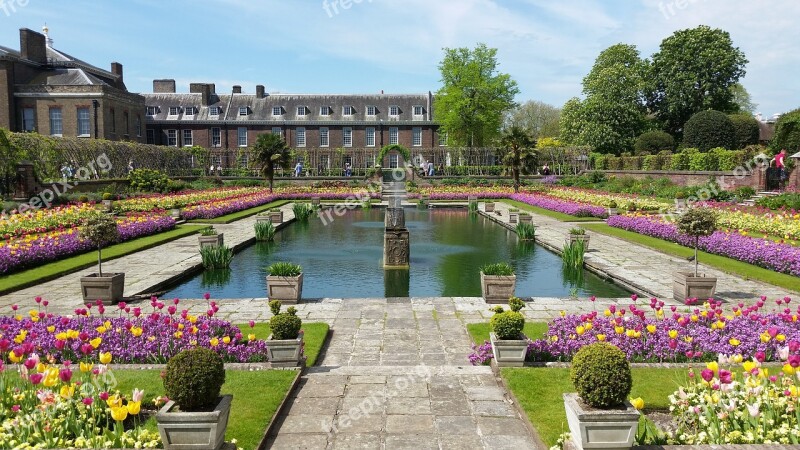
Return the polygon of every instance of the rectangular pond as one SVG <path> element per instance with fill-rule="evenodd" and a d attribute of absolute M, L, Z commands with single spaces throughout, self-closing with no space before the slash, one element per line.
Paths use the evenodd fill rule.
<path fill-rule="evenodd" d="M 516 295 L 523 297 L 567 297 L 571 295 L 606 297 L 628 297 L 628 291 L 587 271 L 568 273 L 563 270 L 560 256 L 532 243 L 520 242 L 514 233 L 484 217 L 469 213 L 464 209 L 405 209 L 406 224 L 411 234 L 410 270 L 384 270 L 382 265 L 384 222 L 384 209 L 352 210 L 326 224 L 313 215 L 307 223 L 294 223 L 278 232 L 273 243 L 259 242 L 243 250 L 235 256 L 230 270 L 202 272 L 169 291 L 167 297 L 198 298 L 208 291 L 215 298 L 262 298 L 266 296 L 266 267 L 275 261 L 290 261 L 301 265 L 304 273 L 303 298 L 429 297 L 481 297 L 479 270 L 483 264 L 495 262 L 509 262 L 515 269 L 517 277 Z"/>

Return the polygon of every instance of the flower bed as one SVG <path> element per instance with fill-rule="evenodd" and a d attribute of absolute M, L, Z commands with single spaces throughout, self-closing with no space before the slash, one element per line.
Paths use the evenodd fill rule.
<path fill-rule="evenodd" d="M 552 187 L 547 192 L 548 196 L 584 203 L 609 207 L 612 201 L 616 203 L 622 209 L 627 203 L 632 202 L 636 204 L 638 209 L 654 210 L 655 211 L 671 207 L 672 205 L 668 203 L 639 196 L 622 194 L 615 194 L 578 188 L 556 187 Z"/>
<path fill-rule="evenodd" d="M 218 200 L 229 199 L 251 195 L 260 192 L 264 192 L 264 188 L 217 188 L 209 190 L 180 192 L 173 194 L 157 194 L 137 197 L 119 201 L 114 203 L 114 211 L 119 212 L 129 212 L 134 211 L 143 212 L 155 210 L 166 210 L 176 208 L 180 208 Z"/>
<path fill-rule="evenodd" d="M 783 238 L 787 240 L 800 240 L 800 211 L 774 211 L 760 207 L 744 207 L 728 203 L 704 202 L 699 205 L 713 207 L 717 213 L 717 222 L 719 227 L 765 234 Z"/>
<path fill-rule="evenodd" d="M 579 203 L 552 198 L 544 195 L 536 194 L 513 194 L 508 198 L 534 206 L 570 215 L 579 216 L 591 216 L 601 218 L 607 217 L 607 212 L 605 208 L 587 204 Z"/>
<path fill-rule="evenodd" d="M 30 210 L 20 213 L 13 211 L 7 216 L 0 217 L 0 235 L 4 239 L 57 230 L 62 230 L 79 224 L 91 217 L 100 214 L 94 204 L 84 203 L 45 209 Z"/>
<path fill-rule="evenodd" d="M 717 254 L 772 270 L 800 277 L 800 248 L 787 244 L 774 242 L 768 239 L 759 239 L 737 233 L 718 231 L 709 236 L 700 238 L 698 248 L 709 253 Z M 693 239 L 678 232 L 674 224 L 650 217 L 634 216 L 613 216 L 608 219 L 607 225 L 641 234 L 666 240 L 690 247 L 694 245 Z"/>
<path fill-rule="evenodd" d="M 23 237 L 4 241 L 0 241 L 0 274 L 4 274 L 37 264 L 55 260 L 67 256 L 81 253 L 93 249 L 92 245 L 81 237 L 78 227 L 60 231 L 55 231 L 39 234 L 30 234 Z M 169 230 L 175 227 L 175 220 L 168 216 L 150 215 L 140 215 L 131 215 L 117 219 L 120 238 L 120 242 Z"/>

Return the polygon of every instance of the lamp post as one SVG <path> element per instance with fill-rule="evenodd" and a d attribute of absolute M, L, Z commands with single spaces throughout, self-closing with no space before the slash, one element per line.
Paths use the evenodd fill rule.
<path fill-rule="evenodd" d="M 97 100 L 92 100 L 93 107 L 94 111 L 94 138 L 97 139 L 98 135 L 98 115 L 99 101 Z"/>

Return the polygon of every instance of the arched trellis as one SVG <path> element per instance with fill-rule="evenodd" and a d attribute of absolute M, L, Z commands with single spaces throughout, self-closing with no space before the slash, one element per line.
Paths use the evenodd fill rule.
<path fill-rule="evenodd" d="M 376 164 L 382 164 L 383 160 L 387 154 L 393 151 L 397 151 L 403 157 L 406 162 L 411 162 L 411 155 L 409 150 L 405 147 L 401 145 L 397 144 L 391 144 L 383 147 L 380 151 L 376 160 Z"/>

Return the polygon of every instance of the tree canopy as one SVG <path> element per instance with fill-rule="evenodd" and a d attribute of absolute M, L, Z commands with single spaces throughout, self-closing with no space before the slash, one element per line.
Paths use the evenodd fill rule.
<path fill-rule="evenodd" d="M 289 148 L 285 141 L 279 134 L 267 133 L 259 135 L 253 148 L 253 162 L 259 168 L 262 175 L 268 177 L 270 193 L 273 189 L 274 173 L 276 168 L 280 167 L 284 169 L 289 169 L 291 162 L 291 153 Z"/>
<path fill-rule="evenodd" d="M 561 109 L 541 101 L 529 100 L 510 111 L 506 122 L 509 127 L 518 127 L 524 130 L 531 138 L 536 139 L 548 137 L 555 138 L 559 136 L 560 126 Z"/>
<path fill-rule="evenodd" d="M 479 44 L 475 49 L 463 48 L 444 48 L 445 55 L 439 66 L 442 78 L 442 86 L 437 92 L 434 102 L 437 117 L 451 144 L 456 146 L 479 147 L 492 144 L 499 136 L 505 113 L 515 106 L 514 98 L 519 91 L 517 84 L 508 74 L 500 73 L 497 68 L 497 49 L 489 48 L 484 44 Z"/>
<path fill-rule="evenodd" d="M 536 163 L 535 141 L 521 127 L 513 126 L 505 131 L 501 139 L 501 146 L 498 150 L 498 154 L 504 166 L 508 167 L 512 175 L 515 192 L 519 192 L 519 177 L 521 172 L 525 173 L 535 171 Z"/>

